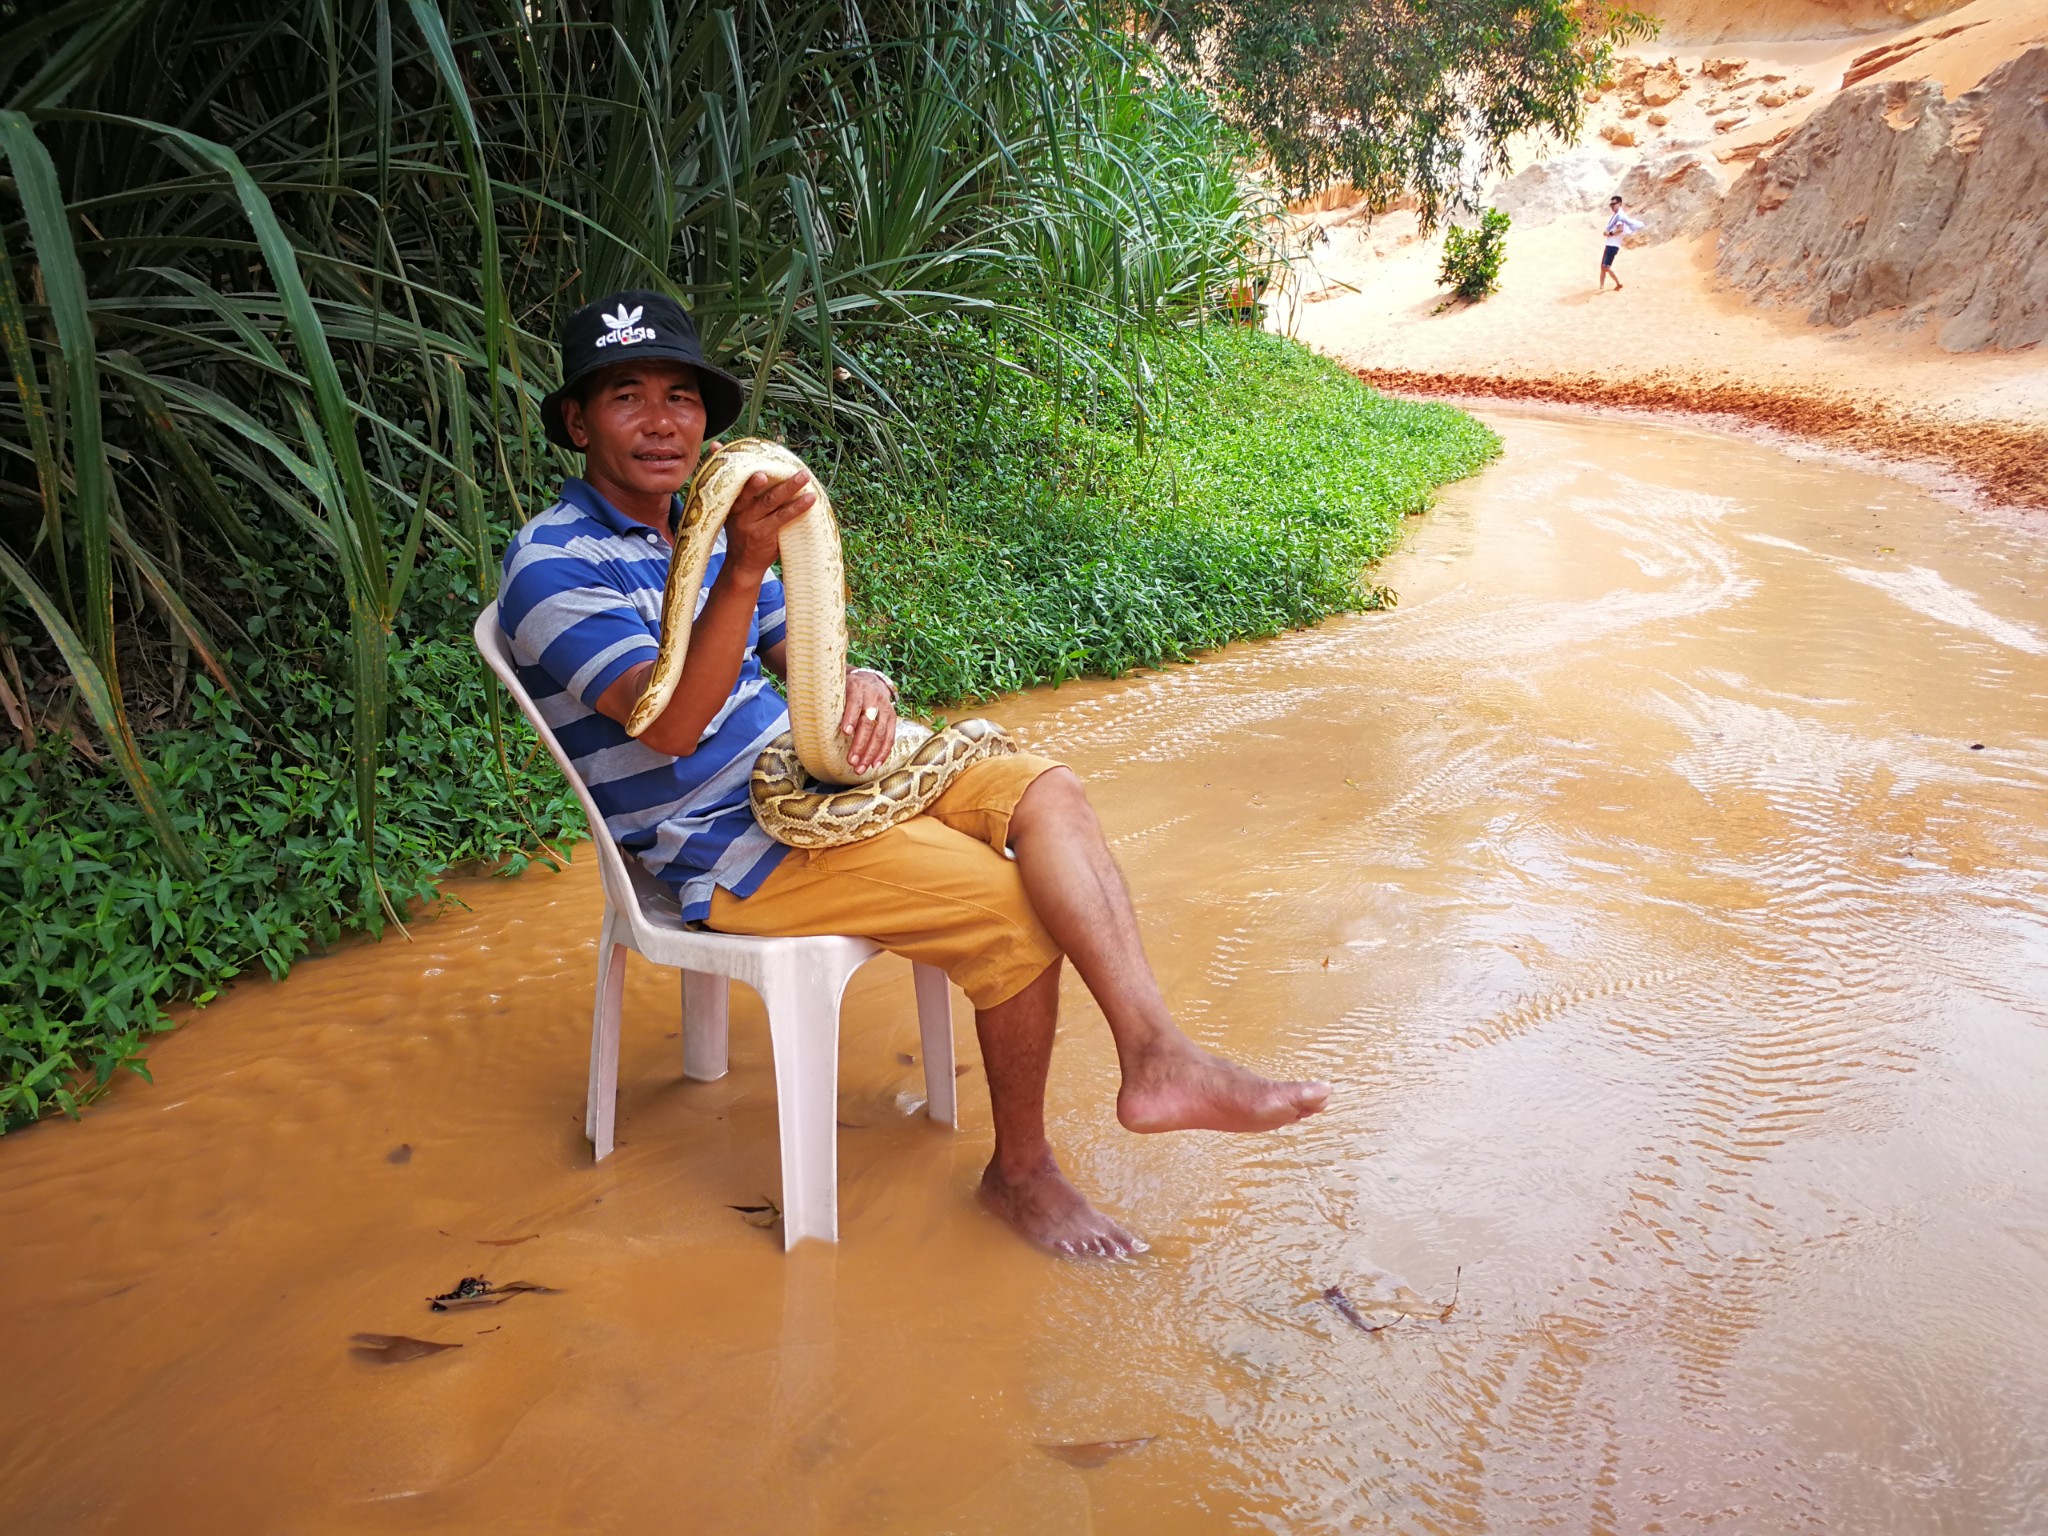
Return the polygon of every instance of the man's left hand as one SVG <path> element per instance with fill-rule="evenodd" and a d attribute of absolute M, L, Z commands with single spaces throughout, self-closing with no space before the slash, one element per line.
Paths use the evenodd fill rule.
<path fill-rule="evenodd" d="M 841 734 L 849 738 L 848 760 L 857 771 L 865 772 L 887 758 L 895 743 L 897 716 L 890 690 L 886 683 L 871 673 L 849 670 L 846 681 L 846 705 L 841 724 Z"/>

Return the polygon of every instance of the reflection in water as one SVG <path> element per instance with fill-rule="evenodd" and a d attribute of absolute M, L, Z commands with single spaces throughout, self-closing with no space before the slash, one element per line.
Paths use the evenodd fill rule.
<path fill-rule="evenodd" d="M 2034 1531 L 2048 1528 L 2048 1121 L 2048 646 L 2040 529 L 1968 517 L 1892 481 L 1669 428 L 1499 415 L 1506 461 L 1448 496 L 1384 573 L 1404 603 L 1159 675 L 1014 699 L 993 712 L 1086 771 L 1132 878 L 1171 1000 L 1199 1039 L 1340 1086 L 1326 1115 L 1271 1138 L 1128 1138 L 1112 1121 L 1113 1053 L 1085 995 L 1072 990 L 1053 1108 L 1077 1177 L 1156 1242 L 1142 1262 L 1089 1268 L 1037 1257 L 976 1211 L 969 1194 L 988 1143 L 986 1105 L 970 1087 L 956 1138 L 900 1107 L 919 1080 L 906 967 L 877 963 L 850 993 L 842 1072 L 842 1245 L 789 1255 L 730 1210 L 776 1188 L 772 1092 L 758 1010 L 737 1002 L 732 1075 L 709 1086 L 681 1080 L 674 978 L 637 965 L 629 980 L 619 1156 L 594 1169 L 578 1131 L 598 897 L 592 868 L 462 888 L 475 909 L 238 991 L 155 1051 L 158 1087 L 129 1086 L 79 1126 L 42 1127 L 0 1144 L 1 1530 L 1015 1532 Z M 423 1301 L 472 1273 L 561 1289 L 437 1317 Z M 1457 1312 L 1368 1332 L 1325 1298 L 1333 1286 L 1376 1323 L 1389 1296 L 1444 1300 L 1463 1271 Z M 461 1342 L 461 1350 L 382 1367 L 348 1355 L 357 1330 Z M 1046 1450 L 1153 1437 L 1117 1455 Z"/>

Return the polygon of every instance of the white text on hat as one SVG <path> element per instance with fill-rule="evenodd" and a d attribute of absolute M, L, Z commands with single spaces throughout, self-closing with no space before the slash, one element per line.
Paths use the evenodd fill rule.
<path fill-rule="evenodd" d="M 617 312 L 601 314 L 603 322 L 613 328 L 595 341 L 595 346 L 601 348 L 611 345 L 630 345 L 640 341 L 654 339 L 656 333 L 652 327 L 639 325 L 645 306 L 636 306 L 629 310 L 622 304 Z"/>

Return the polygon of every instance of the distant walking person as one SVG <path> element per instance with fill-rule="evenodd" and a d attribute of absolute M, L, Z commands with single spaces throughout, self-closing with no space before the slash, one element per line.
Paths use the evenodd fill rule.
<path fill-rule="evenodd" d="M 1603 292 L 1607 282 L 1611 277 L 1618 292 L 1624 286 L 1611 268 L 1624 238 L 1643 229 L 1641 222 L 1623 211 L 1623 198 L 1616 194 L 1610 200 L 1609 215 L 1603 230 L 1604 247 L 1601 264 L 1600 287 Z"/>

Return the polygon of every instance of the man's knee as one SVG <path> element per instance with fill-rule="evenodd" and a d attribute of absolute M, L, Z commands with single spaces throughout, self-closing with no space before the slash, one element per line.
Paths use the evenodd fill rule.
<path fill-rule="evenodd" d="M 1012 836 L 1048 825 L 1096 827 L 1096 818 L 1081 778 L 1065 765 L 1058 765 L 1037 776 L 1020 799 L 1012 816 Z"/>

